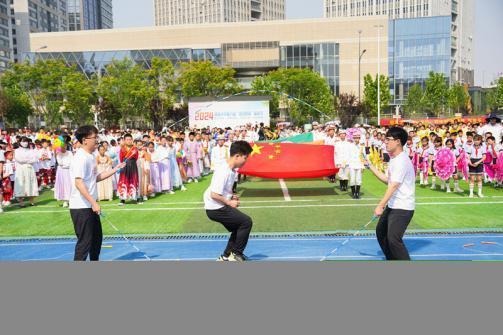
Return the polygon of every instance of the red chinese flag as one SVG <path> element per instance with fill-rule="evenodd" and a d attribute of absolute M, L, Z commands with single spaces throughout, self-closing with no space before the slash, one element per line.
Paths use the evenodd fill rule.
<path fill-rule="evenodd" d="M 272 179 L 288 179 L 311 178 L 319 178 L 333 175 L 338 172 L 334 163 L 334 146 L 285 143 L 252 143 L 253 151 L 246 163 L 239 171 L 240 174 Z"/>

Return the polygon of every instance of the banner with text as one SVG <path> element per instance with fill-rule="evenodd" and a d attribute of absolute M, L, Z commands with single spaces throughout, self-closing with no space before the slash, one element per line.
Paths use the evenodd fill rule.
<path fill-rule="evenodd" d="M 240 100 L 234 101 L 230 100 L 224 101 L 199 101 L 189 101 L 189 127 L 194 128 L 218 127 L 221 128 L 242 126 L 248 124 L 260 124 L 261 122 L 268 127 L 270 124 L 270 107 L 269 100 Z"/>

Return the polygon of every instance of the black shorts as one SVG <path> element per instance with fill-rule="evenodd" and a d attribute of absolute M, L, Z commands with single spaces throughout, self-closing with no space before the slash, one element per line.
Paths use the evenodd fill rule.
<path fill-rule="evenodd" d="M 473 175 L 482 175 L 484 170 L 484 164 L 482 163 L 475 167 L 471 166 L 469 166 L 469 173 Z M 481 159 L 471 159 L 471 162 L 472 164 L 480 160 Z"/>
<path fill-rule="evenodd" d="M 366 147 L 365 150 L 366 154 L 369 155 L 370 155 L 370 147 Z"/>
<path fill-rule="evenodd" d="M 383 160 L 385 163 L 389 163 L 390 161 L 390 157 L 388 153 L 383 153 Z"/>

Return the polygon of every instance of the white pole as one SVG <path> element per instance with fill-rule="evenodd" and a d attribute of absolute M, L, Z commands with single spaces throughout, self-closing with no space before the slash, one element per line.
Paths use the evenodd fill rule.
<path fill-rule="evenodd" d="M 381 26 L 380 25 L 376 28 L 378 28 L 378 94 L 378 127 L 380 126 L 381 118 L 381 106 L 380 87 L 380 74 L 381 76 L 380 67 L 380 30 Z"/>

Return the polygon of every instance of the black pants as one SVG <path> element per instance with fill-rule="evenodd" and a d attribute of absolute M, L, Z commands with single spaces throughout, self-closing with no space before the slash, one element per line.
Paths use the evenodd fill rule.
<path fill-rule="evenodd" d="M 226 248 L 223 255 L 227 256 L 231 253 L 234 253 L 238 255 L 242 255 L 247 245 L 252 227 L 252 220 L 249 216 L 230 206 L 226 206 L 217 210 L 207 210 L 206 212 L 209 219 L 222 224 L 231 234 Z"/>
<path fill-rule="evenodd" d="M 87 209 L 71 209 L 70 212 L 76 235 L 78 240 L 75 249 L 74 261 L 86 261 L 89 254 L 90 261 L 98 261 L 101 249 L 102 241 L 103 237 L 100 217 L 89 208 Z"/>
<path fill-rule="evenodd" d="M 385 255 L 387 260 L 411 260 L 407 249 L 403 242 L 403 236 L 414 214 L 414 211 L 403 210 L 399 209 L 392 209 L 387 206 L 377 225 L 376 229 L 376 233 L 378 241 L 382 250 Z"/>

